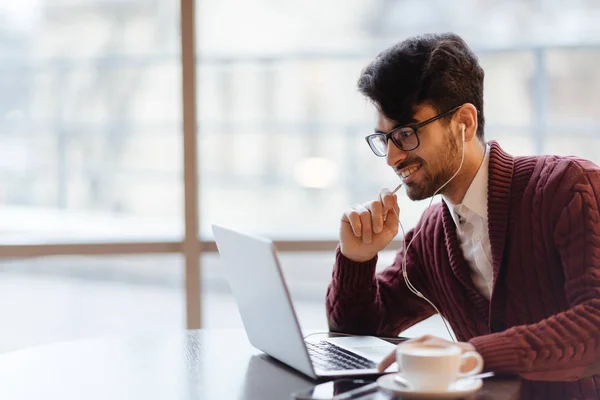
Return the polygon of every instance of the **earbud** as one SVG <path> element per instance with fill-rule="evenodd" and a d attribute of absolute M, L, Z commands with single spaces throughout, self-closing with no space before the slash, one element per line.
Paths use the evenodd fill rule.
<path fill-rule="evenodd" d="M 465 124 L 460 124 L 460 126 L 462 134 L 462 141 L 464 144 L 465 140 Z"/>

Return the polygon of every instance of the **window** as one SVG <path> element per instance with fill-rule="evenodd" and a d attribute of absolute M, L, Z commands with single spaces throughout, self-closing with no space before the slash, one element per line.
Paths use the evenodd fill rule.
<path fill-rule="evenodd" d="M 65 331 L 49 331 L 23 341 L 2 337 L 11 349 L 43 341 L 145 326 L 182 325 L 182 283 L 186 284 L 187 327 L 197 327 L 200 311 L 206 327 L 240 327 L 235 308 L 219 270 L 218 255 L 182 243 L 201 239 L 212 250 L 210 223 L 220 223 L 289 243 L 281 258 L 304 327 L 319 329 L 324 323 L 323 295 L 331 273 L 332 253 L 320 253 L 304 240 L 336 242 L 339 218 L 348 206 L 374 198 L 382 187 L 393 188 L 399 180 L 383 160 L 372 155 L 363 137 L 374 128 L 374 109 L 355 89 L 360 70 L 383 48 L 406 37 L 426 32 L 454 31 L 463 36 L 479 56 L 485 71 L 486 135 L 515 155 L 539 153 L 574 154 L 600 162 L 600 126 L 598 112 L 600 34 L 596 28 L 600 7 L 594 2 L 544 4 L 543 11 L 535 2 L 462 0 L 450 3 L 442 0 L 389 2 L 339 1 L 205 0 L 196 2 L 196 62 L 182 62 L 180 19 L 189 22 L 194 0 L 163 2 L 148 0 L 0 0 L 0 72 L 0 273 L 5 282 L 14 282 L 18 291 L 5 291 L 5 302 L 15 299 L 11 326 L 21 334 L 28 326 L 22 314 L 43 325 L 43 314 L 31 306 L 41 298 L 27 299 L 30 288 L 39 284 L 53 296 L 66 284 L 68 294 L 52 303 L 63 320 L 71 322 L 95 309 L 94 301 L 121 290 L 123 307 L 118 314 L 108 315 L 87 330 L 64 323 Z M 195 89 L 198 131 L 196 152 L 183 154 L 190 137 L 196 138 L 183 117 L 182 94 Z M 416 224 L 428 201 L 413 203 L 400 191 L 401 220 L 407 230 Z M 185 196 L 184 174 L 198 158 L 199 202 Z M 85 311 L 73 311 L 82 286 L 94 283 L 98 298 L 84 297 Z M 184 217 L 187 210 L 199 209 L 199 231 Z M 197 88 L 181 73 L 189 67 L 197 73 Z M 194 276 L 201 258 L 203 266 L 201 293 Z M 194 194 L 194 178 L 185 181 Z M 380 268 L 392 259 L 382 256 Z M 456 19 L 456 9 L 468 10 Z M 183 53 L 194 57 L 189 47 Z"/>

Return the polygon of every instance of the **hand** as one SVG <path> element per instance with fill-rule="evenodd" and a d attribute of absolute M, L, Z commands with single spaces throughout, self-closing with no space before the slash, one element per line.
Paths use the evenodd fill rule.
<path fill-rule="evenodd" d="M 353 207 L 346 211 L 342 217 L 340 229 L 340 250 L 344 256 L 356 262 L 364 262 L 373 258 L 391 242 L 398 233 L 399 219 L 399 207 L 397 203 L 397 196 L 386 189 L 382 189 L 377 200 Z"/>
<path fill-rule="evenodd" d="M 475 347 L 469 343 L 463 342 L 454 342 L 430 335 L 425 335 L 423 336 L 405 341 L 399 344 L 398 347 L 417 343 L 428 346 L 444 347 L 454 345 L 460 347 L 463 353 L 470 351 L 476 351 Z M 396 361 L 396 352 L 395 350 L 389 354 L 379 363 L 378 368 L 379 372 L 383 372 Z M 467 360 L 460 368 L 461 372 L 469 371 L 475 368 L 477 361 L 471 358 L 467 358 Z"/>

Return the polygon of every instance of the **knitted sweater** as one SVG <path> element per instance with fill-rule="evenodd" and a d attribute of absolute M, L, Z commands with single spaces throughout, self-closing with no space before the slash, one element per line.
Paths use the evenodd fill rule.
<path fill-rule="evenodd" d="M 547 156 L 514 157 L 504 152 L 496 142 L 491 142 L 488 190 L 488 220 L 493 262 L 494 285 L 491 300 L 487 300 L 475 288 L 471 278 L 471 271 L 457 239 L 456 227 L 444 202 L 433 205 L 424 213 L 415 229 L 406 234 L 407 244 L 418 229 L 423 228 L 407 251 L 407 271 L 411 283 L 439 308 L 460 341 L 470 342 L 484 358 L 485 369 L 522 377 L 522 398 L 569 399 L 600 399 L 600 288 L 600 168 L 591 162 L 571 157 Z M 395 335 L 435 313 L 430 305 L 410 292 L 404 282 L 401 265 L 403 254 L 399 252 L 393 265 L 379 273 L 375 273 L 377 258 L 361 263 L 353 262 L 342 255 L 338 249 L 326 303 L 331 330 L 358 334 Z"/>

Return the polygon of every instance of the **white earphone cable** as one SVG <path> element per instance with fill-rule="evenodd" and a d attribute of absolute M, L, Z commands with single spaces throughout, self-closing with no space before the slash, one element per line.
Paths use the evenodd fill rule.
<path fill-rule="evenodd" d="M 414 234 L 407 246 L 406 243 L 406 235 L 401 222 L 399 221 L 403 236 L 403 249 L 402 270 L 404 279 L 407 286 L 412 293 L 428 302 L 440 316 L 451 339 L 456 342 L 457 340 L 451 331 L 445 319 L 442 315 L 437 307 L 419 291 L 414 286 L 409 280 L 407 270 L 407 253 L 409 248 L 422 229 L 422 227 Z M 431 196 L 431 200 L 425 212 L 431 207 L 434 197 L 457 176 L 463 166 L 465 150 L 464 141 L 464 127 L 463 125 L 462 130 L 463 139 L 462 144 L 462 151 L 461 162 L 458 169 L 450 179 L 443 185 Z"/>

